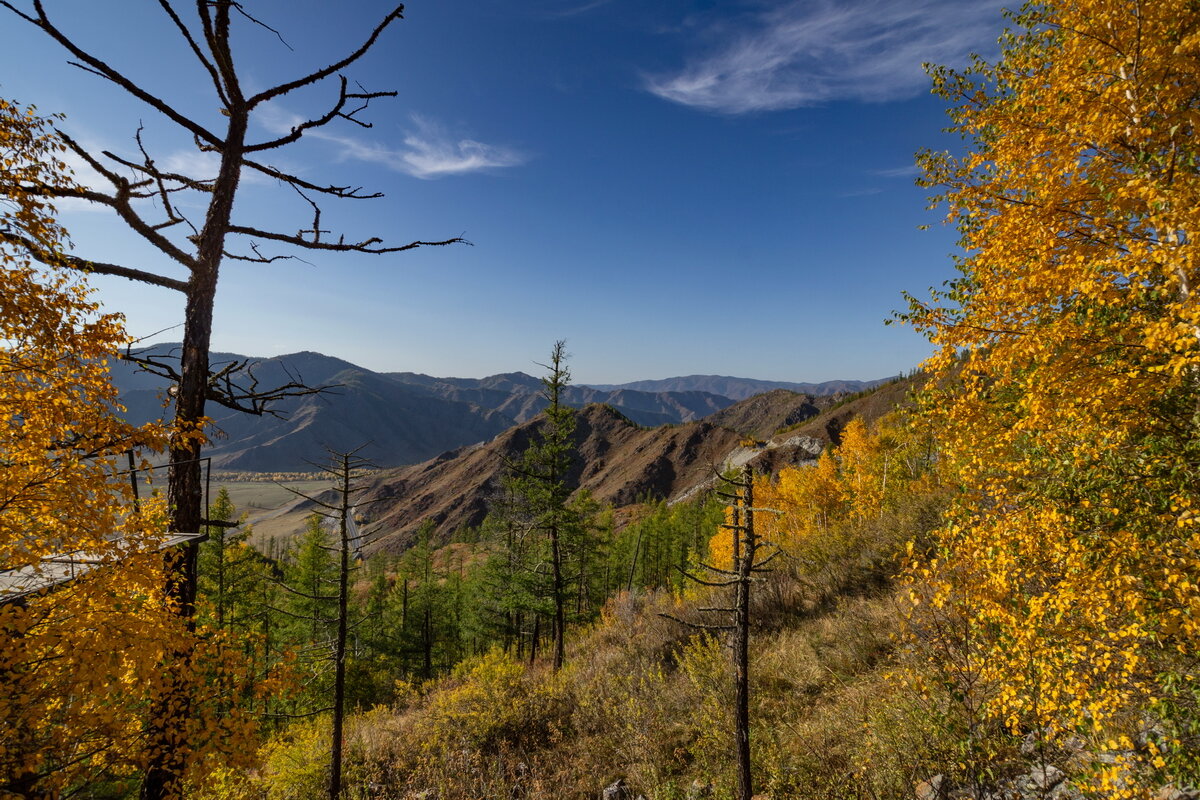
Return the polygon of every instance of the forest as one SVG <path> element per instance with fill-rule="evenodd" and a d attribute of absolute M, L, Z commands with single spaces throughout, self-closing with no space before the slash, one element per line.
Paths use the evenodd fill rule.
<path fill-rule="evenodd" d="M 41 8 L 0 4 L 68 49 L 78 61 L 171 118 L 221 161 L 211 182 L 168 171 L 149 156 L 116 171 L 31 106 L 0 98 L 0 462 L 0 797 L 149 799 L 584 798 L 1108 799 L 1190 800 L 1200 793 L 1200 328 L 1195 230 L 1200 229 L 1200 6 L 1184 0 L 1047 0 L 1012 14 L 999 59 L 929 71 L 964 150 L 920 152 L 921 181 L 958 233 L 957 277 L 929 295 L 911 293 L 894 320 L 926 335 L 934 353 L 906 382 L 908 398 L 886 414 L 853 414 L 816 458 L 771 469 L 716 469 L 711 490 L 674 504 L 655 496 L 613 509 L 574 486 L 576 411 L 559 400 L 572 377 L 564 342 L 554 343 L 542 380 L 547 407 L 521 455 L 508 461 L 484 523 L 441 537 L 430 520 L 402 551 L 371 550 L 371 506 L 355 504 L 368 464 L 353 451 L 319 454 L 330 486 L 296 537 L 257 548 L 228 494 L 201 492 L 208 403 L 263 414 L 274 400 L 312 387 L 239 385 L 234 371 L 209 374 L 207 357 L 220 263 L 268 258 L 247 237 L 298 248 L 374 254 L 459 243 L 323 237 L 318 209 L 310 232 L 273 233 L 239 223 L 233 209 L 241 172 L 264 174 L 308 197 L 351 199 L 358 189 L 318 185 L 259 160 L 335 119 L 351 119 L 380 95 L 336 80 L 401 13 L 387 15 L 344 60 L 254 95 L 244 91 L 229 50 L 230 3 L 199 3 L 199 35 L 163 3 L 226 104 L 219 131 L 183 115 L 65 37 Z M 124 421 L 108 368 L 131 351 L 121 315 L 98 305 L 88 274 L 123 276 L 186 296 L 183 358 L 143 364 L 176 382 L 172 418 L 137 427 Z M 66 199 L 99 204 L 187 271 L 187 280 L 76 256 L 54 206 Z M 252 142 L 246 123 L 257 104 L 333 77 L 335 105 L 268 141 Z M 181 191 L 205 198 L 205 224 L 189 236 L 169 234 Z M 111 193 L 76 183 L 66 160 L 84 158 L 113 184 Z M 136 476 L 168 462 L 167 491 L 153 491 Z"/>

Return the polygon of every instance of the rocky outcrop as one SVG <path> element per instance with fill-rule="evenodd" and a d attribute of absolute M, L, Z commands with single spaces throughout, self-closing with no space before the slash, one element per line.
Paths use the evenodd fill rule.
<path fill-rule="evenodd" d="M 839 427 L 857 414 L 871 420 L 891 409 L 906 396 L 907 385 L 891 384 L 880 391 L 888 395 L 882 402 L 869 395 L 838 406 L 764 442 L 718 423 L 722 417 L 742 419 L 754 430 L 766 430 L 794 409 L 806 407 L 810 399 L 784 391 L 765 402 L 756 397 L 702 421 L 650 429 L 637 426 L 619 411 L 604 405 L 590 405 L 578 413 L 575 437 L 578 459 L 568 479 L 600 502 L 619 508 L 650 498 L 679 502 L 708 491 L 720 469 L 749 463 L 757 473 L 773 473 L 786 466 L 812 463 L 833 438 L 822 433 L 832 421 Z M 367 532 L 373 536 L 376 548 L 396 552 L 406 549 L 419 526 L 429 520 L 444 541 L 458 528 L 480 525 L 502 487 L 502 478 L 509 466 L 525 451 L 541 418 L 508 430 L 484 444 L 462 448 L 418 464 L 383 471 L 373 477 L 361 505 L 370 510 Z M 754 423 L 754 413 L 765 413 L 770 421 Z"/>

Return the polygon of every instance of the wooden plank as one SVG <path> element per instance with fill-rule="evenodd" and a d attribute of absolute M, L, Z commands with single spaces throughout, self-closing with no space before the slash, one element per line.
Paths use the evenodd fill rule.
<path fill-rule="evenodd" d="M 94 553 L 77 551 L 44 557 L 39 563 L 19 568 L 0 571 L 0 604 L 12 602 L 40 592 L 54 589 L 72 581 L 104 565 L 108 558 Z M 187 543 L 203 541 L 208 535 L 203 533 L 170 533 L 162 538 L 157 549 L 161 551 Z"/>

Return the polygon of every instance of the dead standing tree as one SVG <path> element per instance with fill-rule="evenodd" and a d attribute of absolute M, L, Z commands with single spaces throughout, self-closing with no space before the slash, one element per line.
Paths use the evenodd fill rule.
<path fill-rule="evenodd" d="M 259 242 L 317 252 L 382 254 L 462 242 L 461 238 L 388 245 L 376 236 L 355 240 L 322 231 L 320 199 L 366 199 L 382 196 L 357 187 L 315 183 L 264 162 L 263 156 L 300 140 L 306 133 L 340 120 L 370 128 L 359 116 L 374 99 L 396 95 L 387 91 L 352 91 L 341 71 L 357 62 L 402 15 L 403 6 L 394 7 L 368 34 L 362 44 L 340 60 L 290 81 L 247 95 L 240 80 L 231 39 L 233 23 L 270 28 L 250 15 L 237 0 L 198 0 L 187 20 L 170 0 L 159 0 L 159 6 L 208 77 L 220 105 L 223 131 L 185 113 L 80 45 L 50 19 L 41 0 L 26 4 L 0 0 L 0 5 L 41 30 L 70 54 L 73 66 L 113 84 L 182 129 L 200 152 L 214 154 L 220 162 L 215 179 L 166 171 L 149 153 L 139 125 L 135 138 L 138 155 L 130 159 L 107 151 L 94 152 L 60 129 L 63 144 L 104 179 L 106 188 L 27 185 L 21 190 L 50 200 L 72 198 L 110 208 L 129 229 L 185 270 L 186 280 L 139 268 L 48 252 L 15 231 L 0 231 L 0 237 L 24 248 L 36 259 L 101 274 L 114 275 L 180 292 L 186 297 L 182 346 L 177 369 L 158 362 L 158 369 L 176 382 L 174 429 L 170 444 L 169 496 L 172 530 L 193 533 L 202 527 L 201 436 L 207 401 L 259 415 L 281 392 L 234 388 L 229 374 L 212 376 L 209 355 L 215 295 L 221 266 L 226 259 L 264 264 L 294 255 L 263 255 Z M 311 226 L 291 233 L 246 225 L 234 218 L 234 201 L 246 170 L 289 186 L 312 207 Z M 334 98 L 325 111 L 293 125 L 286 134 L 254 142 L 249 135 L 252 115 L 273 101 L 329 79 L 335 80 Z M 143 788 L 143 798 L 175 795 L 183 768 L 182 743 L 169 740 L 170 719 L 187 718 L 188 699 L 179 696 L 162 705 L 169 712 L 158 735 L 157 753 Z M 192 614 L 195 592 L 196 545 L 188 545 L 179 556 L 172 588 L 184 615 Z M 207 198 L 203 219 L 193 223 L 180 199 L 185 196 Z"/>
<path fill-rule="evenodd" d="M 716 493 L 730 502 L 730 521 L 722 526 L 732 537 L 731 569 L 724 569 L 708 564 L 700 565 L 715 577 L 703 578 L 683 569 L 683 574 L 692 581 L 708 587 L 734 587 L 732 606 L 702 607 L 700 611 L 726 615 L 727 621 L 715 624 L 699 623 L 678 618 L 668 614 L 663 615 L 692 628 L 712 632 L 731 633 L 735 677 L 734 750 L 737 767 L 735 799 L 748 800 L 754 795 L 752 789 L 749 702 L 749 658 L 751 589 L 758 573 L 767 571 L 767 566 L 781 551 L 774 549 L 766 558 L 760 558 L 761 549 L 767 544 L 755 531 L 754 521 L 756 512 L 774 510 L 755 508 L 753 502 L 753 470 L 746 464 L 739 478 L 722 478 L 723 482 L 735 491 Z"/>
<path fill-rule="evenodd" d="M 344 727 L 347 642 L 351 626 L 349 619 L 350 577 L 355 568 L 354 563 L 366 540 L 366 535 L 360 532 L 355 522 L 353 497 L 366 489 L 357 480 L 364 470 L 373 469 L 375 465 L 355 455 L 361 448 L 348 452 L 331 452 L 329 465 L 315 465 L 335 479 L 336 503 L 330 503 L 293 489 L 289 490 L 317 506 L 315 513 L 337 526 L 337 540 L 332 549 L 338 557 L 336 592 L 330 595 L 306 593 L 294 587 L 280 584 L 287 592 L 299 595 L 311 601 L 335 601 L 337 605 L 336 617 L 332 619 L 319 616 L 311 618 L 314 622 L 335 627 L 329 656 L 334 668 L 333 696 L 330 705 L 320 710 L 332 713 L 330 778 L 328 784 L 328 800 L 339 800 L 342 790 L 343 732 Z"/>

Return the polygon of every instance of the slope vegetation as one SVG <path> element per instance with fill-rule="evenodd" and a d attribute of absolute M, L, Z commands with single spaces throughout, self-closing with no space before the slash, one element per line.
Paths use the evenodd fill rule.
<path fill-rule="evenodd" d="M 710 486 L 718 470 L 750 462 L 758 472 L 773 472 L 785 465 L 813 461 L 826 445 L 838 443 L 840 431 L 853 416 L 875 420 L 904 400 L 911 383 L 900 380 L 847 402 L 778 390 L 743 401 L 701 421 L 649 429 L 638 426 L 614 408 L 596 404 L 581 410 L 575 435 L 578 457 L 571 480 L 601 502 L 619 508 L 648 497 L 672 501 L 687 498 Z M 422 463 L 383 471 L 374 477 L 363 502 L 379 549 L 403 551 L 420 525 L 431 520 L 443 540 L 462 527 L 478 525 L 485 517 L 509 465 L 524 451 L 540 419 L 536 418 L 485 443 L 448 452 Z"/>

